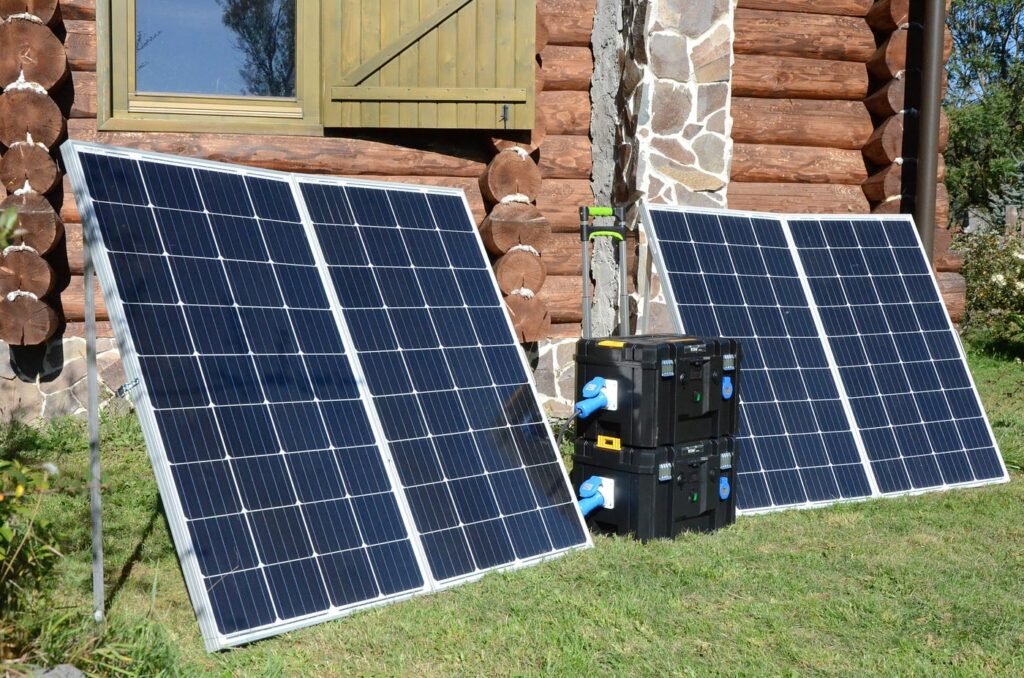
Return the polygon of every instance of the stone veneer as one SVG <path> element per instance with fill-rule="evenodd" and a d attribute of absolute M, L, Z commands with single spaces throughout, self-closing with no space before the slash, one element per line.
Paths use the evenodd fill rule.
<path fill-rule="evenodd" d="M 608 54 L 610 41 L 605 37 L 599 42 L 602 6 L 612 0 L 599 0 L 594 42 L 595 60 L 621 64 L 615 119 L 614 149 L 602 147 L 604 123 L 595 99 L 594 136 L 595 195 L 601 202 L 605 182 L 599 173 L 606 164 L 614 167 L 613 194 L 616 204 L 627 204 L 640 195 L 650 202 L 699 207 L 725 207 L 732 151 L 730 106 L 734 9 L 736 0 L 618 0 L 620 40 L 616 43 L 618 54 Z M 535 376 L 547 411 L 555 417 L 569 416 L 574 395 L 574 339 L 557 342 L 544 342 L 537 348 Z M 649 332 L 673 332 L 673 324 L 656 276 L 651 285 L 647 323 Z M 596 252 L 593 266 L 596 281 L 616 280 L 613 262 L 602 252 Z M 601 67 L 596 68 L 594 90 L 604 86 Z M 598 304 L 611 295 L 594 294 Z M 611 331 L 595 325 L 595 333 Z"/>
<path fill-rule="evenodd" d="M 0 417 L 4 421 L 15 419 L 29 424 L 39 419 L 69 415 L 84 416 L 86 412 L 87 396 L 86 343 L 84 338 L 70 337 L 53 340 L 36 355 L 36 349 L 15 349 L 20 353 L 13 362 L 8 345 L 0 341 Z M 97 369 L 100 381 L 100 400 L 105 405 L 111 401 L 113 391 L 121 386 L 125 379 L 118 351 L 112 338 L 97 338 Z"/>

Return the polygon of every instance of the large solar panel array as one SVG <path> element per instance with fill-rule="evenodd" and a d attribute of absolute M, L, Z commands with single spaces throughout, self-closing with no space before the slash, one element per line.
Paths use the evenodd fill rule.
<path fill-rule="evenodd" d="M 826 219 L 679 208 L 649 205 L 643 220 L 677 325 L 682 332 L 740 338 L 744 354 L 737 501 L 740 509 L 748 512 L 1002 481 L 1008 477 L 969 373 L 959 339 L 949 319 L 911 219 L 905 218 Z"/>
<path fill-rule="evenodd" d="M 519 566 L 590 542 L 515 339 L 462 192 L 332 180 L 302 180 L 297 176 L 71 142 L 63 150 L 128 377 L 140 381 L 133 393 L 172 532 L 207 647 L 214 650 L 344 615 L 352 610 L 463 582 L 492 569 Z"/>

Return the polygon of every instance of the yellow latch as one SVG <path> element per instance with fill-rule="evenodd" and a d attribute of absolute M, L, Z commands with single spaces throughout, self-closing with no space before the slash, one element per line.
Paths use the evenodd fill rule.
<path fill-rule="evenodd" d="M 610 436 L 598 435 L 596 444 L 598 448 L 617 452 L 622 450 L 621 438 Z"/>
<path fill-rule="evenodd" d="M 625 342 L 612 340 L 605 340 L 598 343 L 598 346 L 612 348 L 625 348 Z"/>

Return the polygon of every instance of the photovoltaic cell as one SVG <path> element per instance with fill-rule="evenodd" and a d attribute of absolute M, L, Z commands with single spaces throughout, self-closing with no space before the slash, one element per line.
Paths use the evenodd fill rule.
<path fill-rule="evenodd" d="M 741 407 L 738 503 L 743 511 L 810 505 L 848 499 L 1006 480 L 1007 476 L 967 367 L 958 338 L 947 315 L 913 225 L 909 219 L 823 219 L 648 206 L 648 231 L 680 329 L 689 333 L 741 338 L 745 355 Z"/>
<path fill-rule="evenodd" d="M 379 190 L 311 181 L 300 184 L 375 405 L 434 578 L 443 581 L 484 571 L 494 566 L 557 551 L 586 540 L 525 369 L 471 221 L 460 197 L 407 190 Z"/>
<path fill-rule="evenodd" d="M 65 156 L 127 373 L 141 382 L 133 392 L 180 558 L 208 648 L 226 647 L 344 614 L 352 609 L 431 590 L 495 568 L 524 563 L 589 541 L 507 319 L 461 192 L 401 190 L 342 182 L 305 183 L 300 194 L 296 176 L 73 143 L 66 144 Z"/>
<path fill-rule="evenodd" d="M 741 339 L 744 361 L 740 392 L 742 413 L 739 441 L 737 501 L 740 509 L 796 505 L 870 496 L 871 490 L 780 221 L 742 216 L 684 212 L 650 208 L 654 235 L 683 332 Z"/>
<path fill-rule="evenodd" d="M 911 220 L 788 220 L 829 343 L 881 492 L 885 494 L 966 484 L 1005 478 L 1005 471 L 963 355 Z"/>

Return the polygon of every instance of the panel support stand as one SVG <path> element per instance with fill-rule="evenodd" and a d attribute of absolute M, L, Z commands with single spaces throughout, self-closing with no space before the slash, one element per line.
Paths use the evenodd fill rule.
<path fill-rule="evenodd" d="M 90 464 L 90 507 L 92 538 L 92 567 L 94 620 L 98 623 L 103 622 L 105 615 L 105 599 L 101 499 L 99 399 L 96 340 L 96 308 L 94 283 L 95 273 L 90 250 L 89 230 L 86 226 L 84 236 L 84 290 L 86 339 L 88 433 Z"/>

